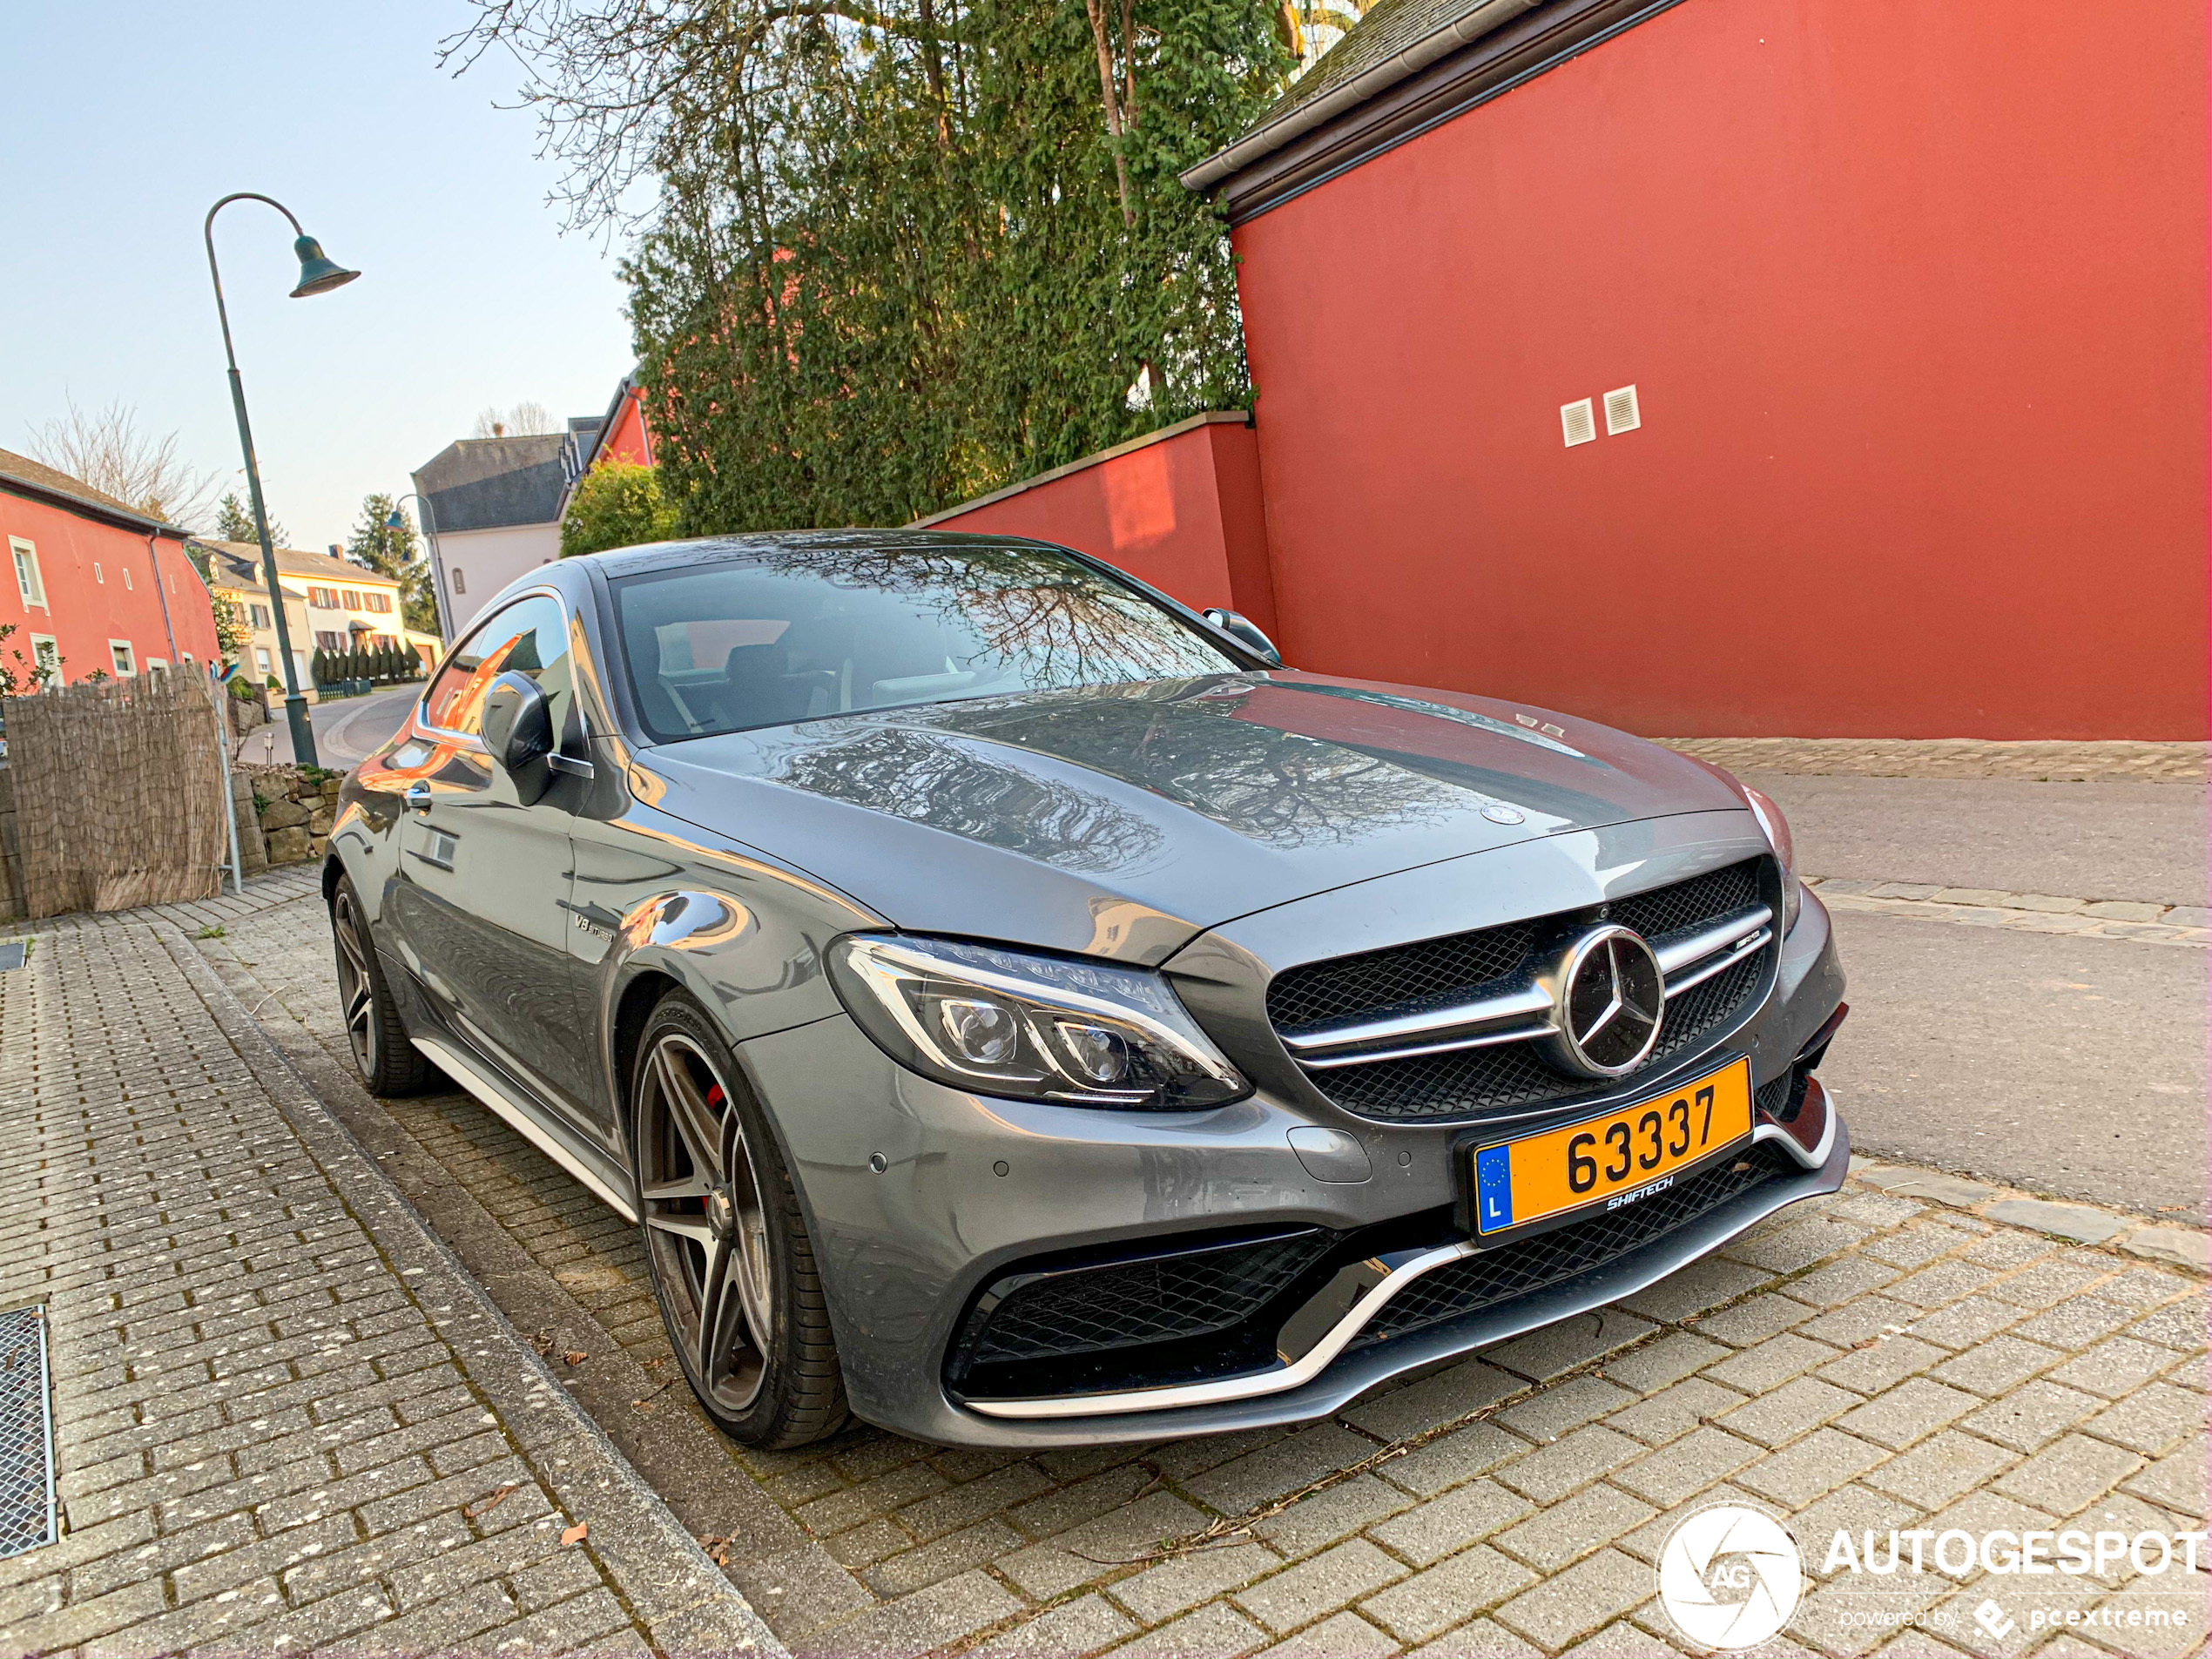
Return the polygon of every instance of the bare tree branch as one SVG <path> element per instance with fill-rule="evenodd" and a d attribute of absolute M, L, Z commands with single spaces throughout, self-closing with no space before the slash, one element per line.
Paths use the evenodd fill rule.
<path fill-rule="evenodd" d="M 179 434 L 157 437 L 138 428 L 137 408 L 118 401 L 98 411 L 84 411 L 70 400 L 65 415 L 32 428 L 30 442 L 33 458 L 145 513 L 189 529 L 201 529 L 210 511 L 218 474 L 191 466 L 178 455 Z"/>

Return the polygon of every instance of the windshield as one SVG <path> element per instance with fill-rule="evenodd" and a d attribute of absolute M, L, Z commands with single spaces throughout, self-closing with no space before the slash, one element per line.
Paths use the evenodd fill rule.
<path fill-rule="evenodd" d="M 634 700 L 651 736 L 665 742 L 840 714 L 1020 691 L 1240 671 L 1244 666 L 1201 631 L 1136 591 L 1059 552 L 1038 547 L 920 543 L 884 547 L 797 545 L 754 549 L 734 559 L 616 579 L 610 584 Z"/>

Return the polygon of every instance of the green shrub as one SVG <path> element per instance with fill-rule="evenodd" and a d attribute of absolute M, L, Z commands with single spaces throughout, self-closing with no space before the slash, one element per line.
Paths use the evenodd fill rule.
<path fill-rule="evenodd" d="M 564 557 L 666 540 L 676 534 L 677 512 L 674 504 L 664 498 L 658 469 L 612 459 L 594 468 L 577 485 L 562 523 L 561 554 Z"/>

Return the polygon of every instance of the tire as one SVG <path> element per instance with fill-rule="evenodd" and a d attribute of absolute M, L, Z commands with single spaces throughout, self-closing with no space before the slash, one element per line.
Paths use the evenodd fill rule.
<path fill-rule="evenodd" d="M 355 1064 L 370 1094 L 397 1098 L 423 1093 L 435 1073 L 429 1062 L 412 1044 L 382 974 L 362 906 L 349 877 L 341 875 L 330 905 L 341 1008 Z"/>
<path fill-rule="evenodd" d="M 646 1021 L 631 1069 L 629 1120 L 637 1175 L 643 1241 L 668 1338 L 693 1392 L 718 1427 L 741 1444 L 770 1450 L 803 1446 L 839 1431 L 850 1417 L 819 1277 L 796 1192 L 770 1125 L 714 1022 L 690 995 L 671 989 Z"/>

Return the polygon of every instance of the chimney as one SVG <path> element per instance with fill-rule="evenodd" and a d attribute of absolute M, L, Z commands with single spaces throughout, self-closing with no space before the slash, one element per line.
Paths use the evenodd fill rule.
<path fill-rule="evenodd" d="M 343 551 L 342 545 L 338 543 L 332 543 L 328 545 L 328 553 L 333 558 L 342 557 Z"/>
<path fill-rule="evenodd" d="M 494 438 L 503 438 L 506 435 L 506 428 L 504 423 L 495 421 L 492 429 Z"/>

